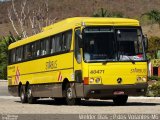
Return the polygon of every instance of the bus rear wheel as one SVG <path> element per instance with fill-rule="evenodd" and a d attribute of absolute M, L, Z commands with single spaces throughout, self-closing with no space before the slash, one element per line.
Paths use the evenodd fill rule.
<path fill-rule="evenodd" d="M 113 98 L 113 101 L 115 105 L 125 105 L 127 103 L 128 97 L 127 95 L 119 95 L 121 96 L 117 96 Z"/>
<path fill-rule="evenodd" d="M 36 99 L 37 98 L 33 97 L 31 88 L 28 84 L 27 91 L 27 96 L 28 102 L 29 104 L 33 104 L 36 103 Z"/>
<path fill-rule="evenodd" d="M 22 86 L 21 85 L 20 92 L 20 97 L 21 103 L 26 103 L 27 101 L 27 97 L 25 92 Z"/>
<path fill-rule="evenodd" d="M 80 104 L 81 100 L 80 98 L 74 98 L 73 95 L 73 90 L 71 86 L 69 85 L 71 84 L 67 84 L 65 90 L 65 94 L 66 104 L 69 105 L 75 105 Z"/>

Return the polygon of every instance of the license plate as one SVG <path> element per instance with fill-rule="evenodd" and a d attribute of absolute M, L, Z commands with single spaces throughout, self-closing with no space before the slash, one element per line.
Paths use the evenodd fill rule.
<path fill-rule="evenodd" d="M 124 95 L 124 91 L 116 91 L 112 94 L 117 95 Z"/>

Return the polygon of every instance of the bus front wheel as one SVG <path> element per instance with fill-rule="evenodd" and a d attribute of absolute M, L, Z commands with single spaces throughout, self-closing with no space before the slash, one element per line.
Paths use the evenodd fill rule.
<path fill-rule="evenodd" d="M 115 105 L 125 105 L 127 103 L 128 97 L 127 95 L 119 95 L 121 96 L 117 96 L 113 98 L 113 101 Z"/>
<path fill-rule="evenodd" d="M 66 103 L 68 105 L 75 105 L 80 104 L 81 99 L 79 98 L 73 98 L 73 90 L 71 86 L 69 85 L 71 84 L 67 84 L 65 89 L 65 93 Z"/>
<path fill-rule="evenodd" d="M 27 91 L 27 95 L 29 105 L 30 104 L 34 104 L 36 101 L 36 99 L 37 98 L 33 97 L 31 88 L 28 84 Z"/>

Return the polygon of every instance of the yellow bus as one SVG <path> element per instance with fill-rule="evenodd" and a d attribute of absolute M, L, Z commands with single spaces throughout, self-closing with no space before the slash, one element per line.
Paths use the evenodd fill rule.
<path fill-rule="evenodd" d="M 54 98 L 57 103 L 65 103 L 69 105 L 72 105 L 80 103 L 81 99 L 112 99 L 115 104 L 120 105 L 127 103 L 128 96 L 138 96 L 145 95 L 147 87 L 147 61 L 145 52 L 147 48 L 147 40 L 143 33 L 138 21 L 133 19 L 121 18 L 105 18 L 83 17 L 75 17 L 73 18 L 69 18 L 44 28 L 41 33 L 32 36 L 11 44 L 8 49 L 9 51 L 8 76 L 8 88 L 10 93 L 14 96 L 19 96 L 22 103 L 28 102 L 29 103 L 33 103 L 40 98 Z"/>

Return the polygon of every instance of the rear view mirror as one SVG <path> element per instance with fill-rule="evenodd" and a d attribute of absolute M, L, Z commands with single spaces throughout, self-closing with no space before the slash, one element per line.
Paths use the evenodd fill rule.
<path fill-rule="evenodd" d="M 145 51 L 149 50 L 148 49 L 148 38 L 145 36 L 143 36 L 143 40 Z"/>
<path fill-rule="evenodd" d="M 82 48 L 83 46 L 83 42 L 81 38 L 77 41 L 79 42 L 79 47 Z"/>
<path fill-rule="evenodd" d="M 79 47 L 82 48 L 83 46 L 82 35 L 79 29 L 75 31 L 78 42 Z"/>

